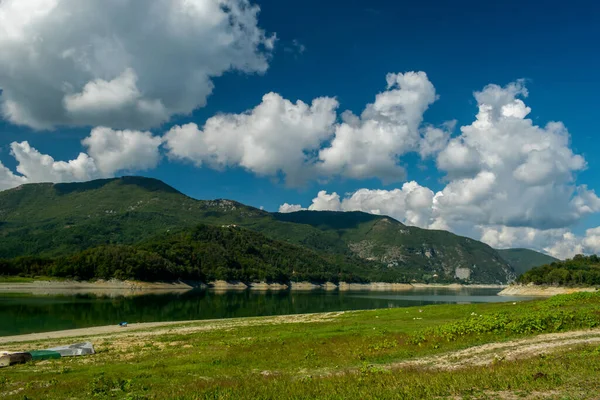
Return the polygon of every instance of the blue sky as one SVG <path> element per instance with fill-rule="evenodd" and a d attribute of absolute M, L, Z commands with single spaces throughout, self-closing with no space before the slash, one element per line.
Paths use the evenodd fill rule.
<path fill-rule="evenodd" d="M 309 104 L 317 97 L 335 98 L 339 104 L 335 123 L 341 124 L 341 111 L 349 110 L 358 115 L 386 89 L 386 74 L 424 71 L 439 97 L 424 110 L 419 129 L 431 125 L 437 128 L 446 121 L 457 120 L 451 138 L 460 137 L 460 127 L 473 124 L 480 104 L 472 95 L 492 83 L 504 88 L 521 78 L 529 96 L 515 95 L 511 101 L 521 98 L 532 111 L 525 117 L 542 128 L 550 121 L 562 121 L 570 134 L 569 150 L 585 159 L 585 168 L 570 156 L 569 178 L 562 177 L 554 185 L 571 189 L 574 193 L 584 184 L 588 191 L 599 191 L 597 175 L 600 167 L 596 154 L 600 151 L 597 130 L 600 54 L 595 49 L 600 38 L 600 6 L 592 1 L 546 2 L 543 7 L 533 1 L 482 2 L 478 1 L 307 1 L 294 3 L 271 0 L 251 2 L 261 8 L 256 24 L 250 23 L 254 35 L 261 29 L 265 37 L 237 45 L 252 47 L 252 56 L 243 51 L 230 56 L 228 48 L 212 49 L 186 61 L 203 68 L 208 53 L 224 59 L 224 65 L 247 62 L 241 58 L 249 57 L 252 68 L 205 67 L 216 68 L 210 77 L 215 87 L 202 108 L 203 93 L 198 92 L 197 107 L 188 115 L 171 112 L 169 121 L 139 128 L 161 138 L 172 127 L 195 122 L 201 130 L 207 119 L 219 114 L 240 114 L 259 105 L 264 94 L 273 92 L 294 103 L 299 99 Z M 501 247 L 522 245 L 564 256 L 580 251 L 591 252 L 600 250 L 600 218 L 593 197 L 583 212 L 569 211 L 562 222 L 540 223 L 546 215 L 531 216 L 544 200 L 539 198 L 519 204 L 527 218 L 504 221 L 496 215 L 483 217 L 447 211 L 443 219 L 428 214 L 411 220 L 406 207 L 388 206 L 395 198 L 384 198 L 382 207 L 342 200 L 362 189 L 391 191 L 411 180 L 437 194 L 453 181 L 473 177 L 452 176 L 454 170 L 439 167 L 437 154 L 423 159 L 416 150 L 399 154 L 396 161 L 406 169 L 406 178 L 384 183 L 376 173 L 364 176 L 336 171 L 327 176 L 313 174 L 300 185 L 290 186 L 281 172 L 264 176 L 233 161 L 219 171 L 205 163 L 200 167 L 188 157 L 168 158 L 165 145 L 158 150 L 159 158 L 143 168 L 111 171 L 112 176 L 132 173 L 159 178 L 194 198 L 228 198 L 276 212 L 282 204 L 310 206 L 319 191 L 339 194 L 341 202 L 328 203 L 330 209 L 359 209 L 392 214 L 395 218 L 425 227 L 450 229 Z M 17 161 L 11 153 L 11 143 L 27 141 L 30 147 L 59 161 L 72 160 L 87 149 L 81 143 L 98 121 L 115 130 L 129 126 L 110 126 L 111 119 L 91 118 L 89 113 L 44 130 L 26 118 L 9 117 L 4 109 L 4 121 L 0 122 L 0 162 L 17 176 Z M 31 62 L 16 49 L 14 58 L 0 57 L 0 100 L 5 102 L 20 94 L 45 96 L 47 80 L 13 72 Z M 130 51 L 129 59 L 137 57 L 168 69 L 173 62 L 164 59 L 179 56 L 178 47 L 165 40 L 174 50 L 153 52 Z M 52 27 L 52 9 L 30 28 L 19 31 L 26 48 L 36 35 Z M 214 39 L 192 29 L 188 38 L 168 37 L 169 41 L 190 40 L 190 47 L 182 46 L 188 53 Z M 0 12 L 14 20 L 23 15 L 12 5 L 16 0 L 5 0 L 0 6 Z M 0 28 L 0 45 L 11 46 L 18 42 L 8 30 Z M 102 79 L 108 83 L 122 71 L 110 76 L 108 66 L 101 73 L 84 79 Z M 545 194 L 558 210 L 568 208 L 572 204 Z M 80 45 L 58 37 L 50 49 Z M 42 1 L 26 0 L 30 7 L 24 14 L 40 9 Z M 88 29 L 85 24 L 73 23 L 71 34 Z M 82 8 L 80 17 L 103 19 Z M 279 140 L 286 141 L 286 131 L 271 132 Z M 77 93 L 87 81 L 72 82 Z M 144 80 L 143 67 L 135 67 L 138 78 Z M 124 35 L 122 27 L 115 25 L 114 36 Z M 270 50 L 268 40 L 275 33 L 277 39 Z M 143 3 L 131 0 L 130 12 Z M 141 32 L 143 25 L 150 20 L 133 22 Z M 161 46 L 161 36 L 156 36 L 154 50 Z M 227 0 L 227 4 L 243 4 L 242 0 Z M 503 204 L 508 211 L 513 204 L 508 199 Z M 326 148 L 332 136 L 319 146 Z M 61 0 L 65 8 L 72 0 Z M 32 171 L 29 182 L 37 181 Z M 177 79 L 177 73 L 164 78 Z M 13 83 L 23 79 L 21 87 Z M 489 190 L 501 190 L 492 184 Z M 196 0 L 199 4 L 213 1 Z"/>

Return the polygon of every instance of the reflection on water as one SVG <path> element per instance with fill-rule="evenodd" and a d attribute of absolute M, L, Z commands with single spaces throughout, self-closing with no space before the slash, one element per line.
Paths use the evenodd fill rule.
<path fill-rule="evenodd" d="M 107 297 L 91 295 L 53 295 L 43 296 L 0 294 L 0 336 L 117 324 L 122 321 L 134 322 L 146 322 L 209 319 L 323 312 L 348 310 L 401 307 L 433 304 L 514 301 L 527 299 L 496 296 L 498 289 L 470 289 L 452 290 L 436 288 L 432 289 L 419 289 L 403 292 L 354 292 L 322 291 L 299 292 L 295 291 L 266 292 L 246 291 L 215 292 L 198 290 L 181 293 L 151 294 L 132 297 Z"/>

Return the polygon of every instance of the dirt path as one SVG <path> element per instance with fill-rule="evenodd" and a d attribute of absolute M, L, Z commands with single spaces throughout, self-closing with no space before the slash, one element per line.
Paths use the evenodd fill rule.
<path fill-rule="evenodd" d="M 370 367 L 374 368 L 388 370 L 417 367 L 421 368 L 443 370 L 452 370 L 474 366 L 486 366 L 499 361 L 508 361 L 528 358 L 557 351 L 566 347 L 589 344 L 600 344 L 600 329 L 538 335 L 531 338 L 502 342 L 496 342 L 438 355 L 386 364 L 375 364 Z M 346 370 L 309 373 L 307 375 L 326 377 L 351 373 L 358 373 L 360 369 L 346 369 Z"/>
<path fill-rule="evenodd" d="M 490 343 L 440 355 L 390 364 L 383 367 L 396 369 L 406 367 L 417 366 L 450 370 L 470 366 L 483 366 L 488 365 L 496 361 L 507 360 L 507 361 L 531 357 L 550 352 L 566 347 L 587 344 L 600 344 L 600 329 L 592 330 L 576 331 L 561 333 L 540 335 L 530 338 L 504 342 Z"/>

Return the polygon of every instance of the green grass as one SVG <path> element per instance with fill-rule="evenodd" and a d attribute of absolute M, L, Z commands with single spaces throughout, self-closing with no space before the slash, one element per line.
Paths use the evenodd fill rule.
<path fill-rule="evenodd" d="M 600 349 L 597 345 L 577 346 L 544 356 L 537 355 L 520 361 L 498 361 L 487 367 L 468 367 L 451 371 L 431 370 L 414 367 L 387 368 L 391 363 L 444 353 L 482 344 L 532 336 L 536 334 L 594 328 L 600 324 L 600 294 L 584 293 L 516 304 L 445 305 L 352 312 L 330 317 L 290 317 L 290 323 L 270 324 L 259 318 L 223 321 L 220 329 L 189 331 L 197 325 L 202 326 L 208 322 L 169 328 L 168 333 L 134 336 L 131 332 L 108 338 L 93 339 L 99 354 L 92 356 L 29 364 L 3 369 L 0 373 L 0 397 L 7 398 L 114 398 L 135 399 L 168 398 L 191 399 L 388 399 L 426 399 L 453 396 L 468 398 L 501 398 L 507 393 L 515 394 L 537 392 L 557 395 L 553 398 L 593 398 L 600 388 Z M 49 343 L 41 342 L 27 346 L 41 349 Z"/>

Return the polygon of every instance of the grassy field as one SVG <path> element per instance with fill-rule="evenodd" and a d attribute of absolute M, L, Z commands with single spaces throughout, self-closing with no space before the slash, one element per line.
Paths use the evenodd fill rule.
<path fill-rule="evenodd" d="M 213 321 L 208 321 L 142 330 L 125 330 L 121 333 L 85 338 L 94 342 L 98 353 L 93 356 L 47 361 L 0 369 L 0 398 L 31 399 L 77 399 L 100 398 L 141 399 L 165 398 L 188 399 L 374 399 L 487 398 L 494 399 L 539 398 L 568 399 L 598 398 L 600 389 L 600 312 L 600 295 L 593 293 L 579 293 L 543 300 L 513 304 L 447 305 L 367 311 Z M 0 345 L 0 350 L 25 350 L 78 341 L 84 338 L 69 338 L 49 342 L 5 343 Z"/>

